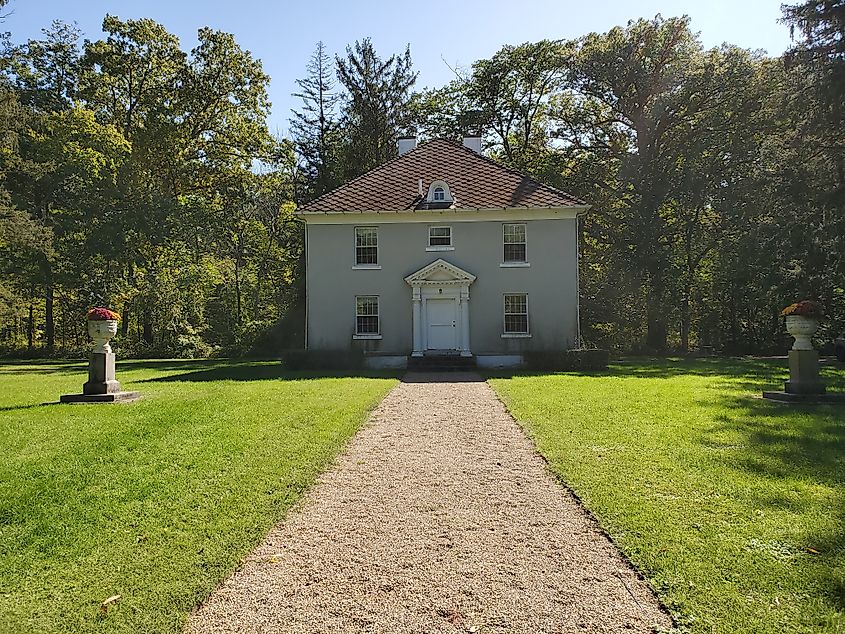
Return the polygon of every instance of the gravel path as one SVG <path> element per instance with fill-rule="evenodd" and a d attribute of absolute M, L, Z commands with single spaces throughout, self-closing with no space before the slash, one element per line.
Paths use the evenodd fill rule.
<path fill-rule="evenodd" d="M 543 461 L 488 385 L 473 375 L 409 375 L 382 402 L 330 471 L 324 474 L 289 515 L 191 617 L 186 630 L 193 633 L 242 632 L 509 632 L 651 632 L 653 626 L 671 625 L 654 596 L 570 494 L 550 475 Z"/>

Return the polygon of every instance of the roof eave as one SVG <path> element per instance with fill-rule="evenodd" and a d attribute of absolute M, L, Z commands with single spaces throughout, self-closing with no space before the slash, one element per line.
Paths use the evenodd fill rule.
<path fill-rule="evenodd" d="M 318 210 L 312 211 L 298 210 L 293 213 L 300 217 L 334 215 L 396 214 L 403 214 L 407 215 L 437 213 L 449 213 L 507 211 L 556 210 L 577 210 L 579 216 L 587 212 L 593 205 L 586 204 L 534 206 L 516 207 L 511 206 L 493 207 L 465 207 L 434 209 L 396 209 L 392 210 L 376 209 L 352 210 L 328 210 L 322 211 Z"/>

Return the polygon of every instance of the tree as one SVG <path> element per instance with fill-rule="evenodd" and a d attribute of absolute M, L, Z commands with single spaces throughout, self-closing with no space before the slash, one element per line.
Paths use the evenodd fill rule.
<path fill-rule="evenodd" d="M 76 96 L 80 71 L 80 32 L 76 25 L 70 25 L 57 20 L 49 27 L 42 30 L 45 37 L 41 40 L 31 40 L 11 52 L 12 72 L 19 95 L 24 104 L 42 112 L 60 111 L 70 108 Z"/>
<path fill-rule="evenodd" d="M 570 148 L 596 154 L 618 167 L 618 178 L 602 185 L 622 203 L 621 241 L 626 244 L 627 265 L 643 273 L 646 292 L 647 345 L 652 349 L 665 350 L 671 313 L 667 308 L 673 289 L 672 262 L 677 210 L 689 196 L 690 175 L 701 165 L 691 155 L 716 151 L 732 131 L 741 130 L 743 117 L 754 108 L 754 99 L 741 90 L 740 80 L 754 76 L 750 58 L 732 49 L 705 53 L 689 29 L 689 18 L 663 19 L 659 16 L 652 21 L 640 20 L 602 35 L 592 34 L 581 39 L 571 72 L 572 82 L 554 115 L 557 120 L 557 137 Z M 706 177 L 721 182 L 725 174 L 709 173 Z M 710 204 L 704 196 L 704 207 L 695 201 L 700 210 Z"/>
<path fill-rule="evenodd" d="M 535 43 L 525 43 L 518 46 L 504 46 L 489 60 L 479 60 L 473 64 L 471 77 L 462 86 L 467 98 L 479 114 L 481 122 L 496 135 L 495 147 L 500 148 L 505 162 L 523 169 L 529 169 L 533 157 L 546 149 L 548 135 L 544 120 L 545 110 L 551 96 L 561 88 L 571 63 L 573 45 L 560 41 L 543 40 Z"/>
<path fill-rule="evenodd" d="M 343 122 L 346 135 L 346 179 L 351 178 L 376 167 L 396 155 L 396 141 L 403 129 L 410 124 L 410 91 L 416 81 L 417 73 L 413 72 L 409 45 L 403 55 L 393 55 L 384 60 L 378 56 L 370 39 L 366 39 L 346 47 L 346 57 L 336 56 L 337 72 L 338 79 L 348 92 L 343 109 Z"/>
<path fill-rule="evenodd" d="M 291 135 L 302 164 L 301 170 L 307 184 L 305 198 L 314 198 L 338 186 L 340 131 L 339 122 L 337 118 L 337 107 L 340 95 L 335 92 L 335 69 L 322 41 L 319 41 L 306 67 L 307 77 L 295 81 L 301 90 L 292 96 L 302 99 L 302 111 L 292 111 L 293 117 L 290 122 Z"/>

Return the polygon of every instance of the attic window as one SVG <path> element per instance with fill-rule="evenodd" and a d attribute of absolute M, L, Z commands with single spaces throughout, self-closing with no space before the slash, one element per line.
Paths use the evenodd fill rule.
<path fill-rule="evenodd" d="M 427 197 L 426 202 L 430 203 L 443 204 L 455 202 L 452 196 L 446 181 L 436 180 L 430 184 Z"/>

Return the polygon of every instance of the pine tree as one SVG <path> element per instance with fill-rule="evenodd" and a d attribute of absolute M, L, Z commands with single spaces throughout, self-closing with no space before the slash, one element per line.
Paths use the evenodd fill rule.
<path fill-rule="evenodd" d="M 301 171 L 306 181 L 306 188 L 302 197 L 309 198 L 319 196 L 337 185 L 338 161 L 339 127 L 337 116 L 337 105 L 340 97 L 335 91 L 334 69 L 331 60 L 325 50 L 324 42 L 319 41 L 306 67 L 307 77 L 295 81 L 301 90 L 292 95 L 302 100 L 302 110 L 292 110 L 293 117 L 290 121 L 290 131 L 301 162 Z"/>
<path fill-rule="evenodd" d="M 376 167 L 396 155 L 396 142 L 399 135 L 411 122 L 410 91 L 416 81 L 417 73 L 413 72 L 409 45 L 403 55 L 393 55 L 384 60 L 377 54 L 370 39 L 366 39 L 346 47 L 346 57 L 336 56 L 338 78 L 348 92 L 343 114 L 343 123 L 347 133 L 346 178 L 354 177 Z"/>

